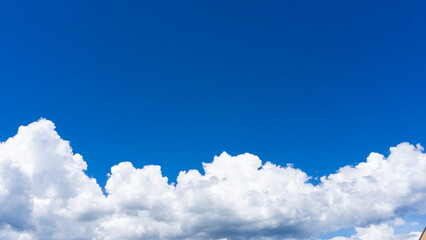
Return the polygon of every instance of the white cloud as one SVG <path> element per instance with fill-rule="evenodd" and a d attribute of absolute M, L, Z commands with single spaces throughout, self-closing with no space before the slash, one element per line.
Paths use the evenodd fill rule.
<path fill-rule="evenodd" d="M 413 232 L 405 234 L 394 234 L 394 229 L 390 226 L 386 224 L 380 224 L 378 225 L 371 225 L 368 227 L 362 228 L 358 227 L 356 228 L 357 234 L 350 237 L 335 237 L 330 240 L 418 240 L 422 232 Z"/>
<path fill-rule="evenodd" d="M 233 157 L 225 153 L 214 158 L 213 162 L 204 164 L 205 175 L 195 170 L 180 173 L 175 185 L 169 184 L 166 177 L 162 176 L 160 166 L 147 166 L 138 170 L 129 162 L 124 162 L 112 167 L 110 176 L 105 187 L 107 197 L 102 192 L 101 187 L 84 173 L 87 166 L 80 154 L 73 154 L 68 142 L 59 137 L 52 122 L 42 119 L 25 127 L 20 127 L 17 135 L 0 144 L 0 238 L 5 239 L 222 239 L 304 239 L 313 238 L 319 234 L 353 226 L 360 227 L 376 224 L 366 228 L 357 228 L 357 235 L 347 239 L 381 239 L 372 234 L 385 232 L 387 225 L 378 224 L 382 222 L 400 222 L 409 214 L 426 214 L 426 156 L 421 146 L 404 143 L 392 148 L 388 158 L 374 152 L 363 162 L 354 167 L 345 166 L 336 173 L 322 178 L 320 184 L 314 186 L 308 182 L 309 178 L 304 172 L 291 166 L 281 167 L 268 162 L 263 164 L 257 156 L 246 154 Z"/>

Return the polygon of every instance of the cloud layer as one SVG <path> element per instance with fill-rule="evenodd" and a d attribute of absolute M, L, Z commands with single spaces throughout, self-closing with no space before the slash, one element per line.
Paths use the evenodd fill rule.
<path fill-rule="evenodd" d="M 349 238 L 334 238 L 334 240 L 383 239 L 370 234 L 385 232 L 392 235 L 386 239 L 409 239 L 417 234 L 394 236 L 390 226 L 382 223 L 405 217 L 410 214 L 426 214 L 426 156 L 422 147 L 403 143 L 391 148 L 388 158 L 373 152 L 365 161 L 353 167 L 345 166 L 336 173 L 322 177 L 319 184 L 312 186 L 306 173 L 289 165 L 282 167 L 269 162 L 263 163 L 257 156 L 250 154 L 231 156 L 225 153 L 215 157 L 213 162 L 203 164 L 205 174 L 192 170 L 180 173 L 175 184 L 168 184 L 168 179 L 162 175 L 160 166 L 149 165 L 137 170 L 130 162 L 123 162 L 111 168 L 111 172 L 105 188 L 106 197 L 96 180 L 85 175 L 87 165 L 81 155 L 73 153 L 68 141 L 62 140 L 55 130 L 54 124 L 50 121 L 42 119 L 24 127 L 20 127 L 17 135 L 0 144 L 0 239 L 229 239 L 309 239 L 325 233 L 353 226 L 357 227 L 358 234 Z"/>

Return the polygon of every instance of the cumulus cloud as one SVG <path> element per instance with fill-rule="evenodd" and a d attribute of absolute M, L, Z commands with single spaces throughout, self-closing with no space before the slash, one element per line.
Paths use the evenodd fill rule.
<path fill-rule="evenodd" d="M 42 119 L 24 127 L 20 127 L 17 135 L 0 144 L 0 238 L 5 239 L 229 239 L 309 239 L 325 233 L 353 226 L 357 227 L 357 236 L 333 239 L 386 239 L 374 236 L 389 232 L 388 225 L 382 223 L 405 217 L 410 214 L 426 214 L 426 155 L 422 147 L 403 143 L 391 148 L 388 158 L 373 152 L 365 161 L 353 167 L 345 166 L 336 173 L 322 177 L 320 183 L 315 185 L 309 183 L 310 177 L 304 172 L 289 165 L 282 167 L 269 162 L 263 163 L 257 156 L 250 154 L 231 156 L 225 153 L 215 157 L 212 162 L 203 164 L 204 174 L 196 170 L 180 173 L 175 184 L 168 184 L 168 179 L 162 175 L 160 166 L 151 165 L 138 169 L 129 162 L 124 162 L 112 167 L 105 189 L 106 196 L 96 181 L 85 174 L 87 166 L 81 155 L 73 153 L 68 141 L 62 140 L 55 130 L 54 124 L 50 121 Z"/>
<path fill-rule="evenodd" d="M 422 232 L 412 232 L 405 234 L 394 234 L 394 229 L 387 224 L 380 224 L 378 225 L 372 225 L 368 227 L 363 228 L 359 227 L 356 228 L 357 234 L 350 237 L 337 237 L 330 239 L 333 240 L 388 240 L 418 240 Z"/>

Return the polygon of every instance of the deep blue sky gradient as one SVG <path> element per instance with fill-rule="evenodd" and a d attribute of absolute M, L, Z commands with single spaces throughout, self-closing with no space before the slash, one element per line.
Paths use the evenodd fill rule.
<path fill-rule="evenodd" d="M 97 178 L 103 187 L 111 166 L 122 161 L 131 161 L 137 168 L 147 164 L 159 164 L 173 182 L 180 170 L 201 169 L 201 162 L 209 162 L 224 150 L 233 155 L 248 152 L 258 155 L 264 160 L 283 165 L 290 163 L 315 177 L 334 172 L 340 167 L 362 161 L 373 151 L 388 154 L 388 148 L 404 141 L 426 145 L 426 1 L 45 1 L 18 1 L 0 2 L 0 141 L 16 134 L 18 126 L 28 124 L 42 117 L 53 120 L 61 137 L 70 141 L 74 151 L 82 154 L 89 166 L 88 174 Z"/>

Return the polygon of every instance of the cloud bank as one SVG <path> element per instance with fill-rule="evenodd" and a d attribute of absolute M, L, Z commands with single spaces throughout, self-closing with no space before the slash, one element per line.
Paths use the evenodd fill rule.
<path fill-rule="evenodd" d="M 357 235 L 347 238 L 343 237 L 332 240 L 384 239 L 415 239 L 419 233 L 408 235 L 394 235 L 391 226 L 385 223 L 414 214 L 426 215 L 426 156 L 422 147 L 403 143 L 391 148 L 388 157 L 372 152 L 367 160 L 353 167 L 349 166 L 342 167 L 337 173 L 322 177 L 319 184 L 312 185 L 307 174 L 289 165 L 284 167 L 268 162 L 264 163 L 256 156 L 251 154 L 231 156 L 226 153 L 216 156 L 212 162 L 203 164 L 205 174 L 192 170 L 180 173 L 175 184 L 168 184 L 168 179 L 162 175 L 160 166 L 149 165 L 137 170 L 130 162 L 123 162 L 112 167 L 105 189 L 106 196 L 96 181 L 85 174 L 87 166 L 81 155 L 73 153 L 68 141 L 62 140 L 55 130 L 54 124 L 50 121 L 42 119 L 27 126 L 20 127 L 17 135 L 0 144 L 0 239 L 9 239 L 149 239 L 314 239 L 321 233 L 326 233 L 353 226 L 357 227 Z M 378 236 L 386 232 L 385 238 Z"/>

